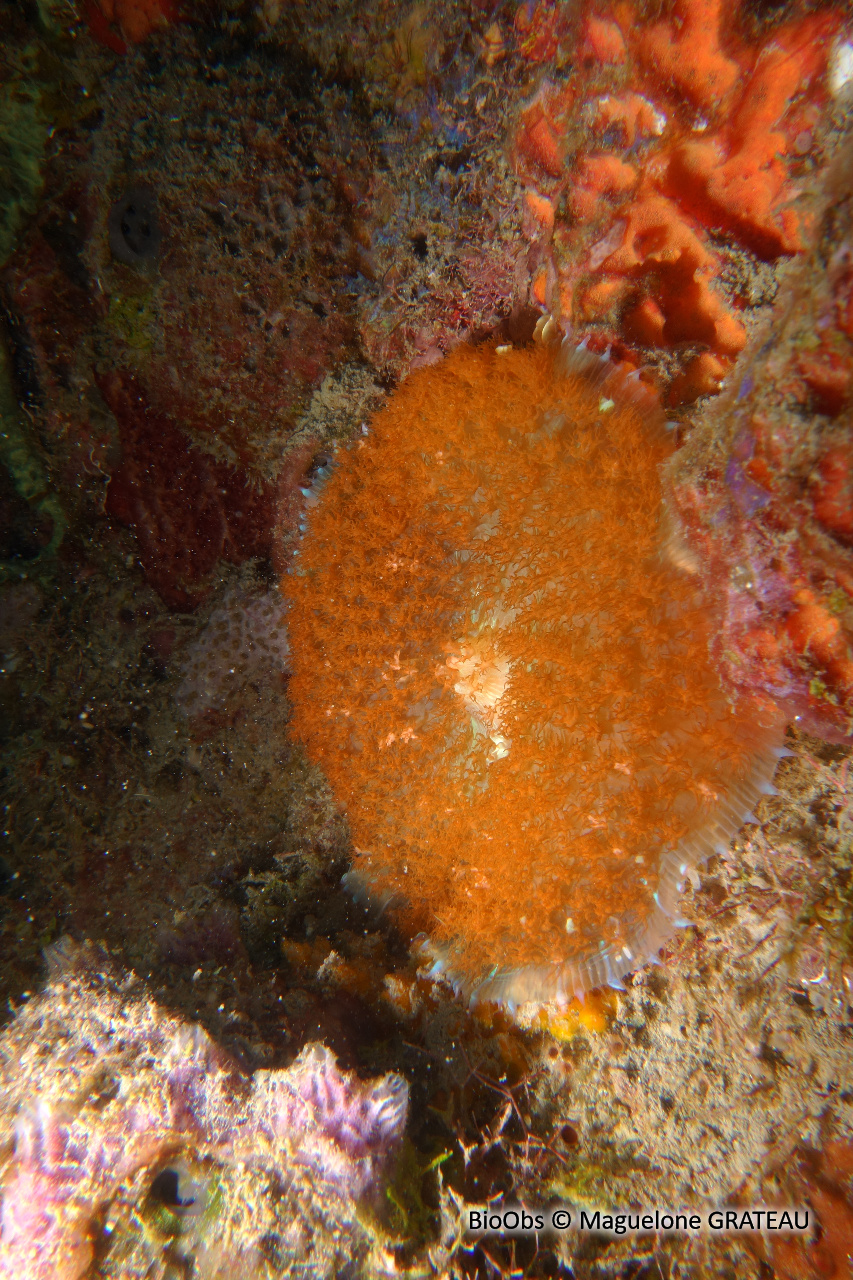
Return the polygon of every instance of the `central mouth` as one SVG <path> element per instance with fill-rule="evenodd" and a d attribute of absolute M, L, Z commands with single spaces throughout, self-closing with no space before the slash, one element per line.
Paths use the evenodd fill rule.
<path fill-rule="evenodd" d="M 489 738 L 494 747 L 489 755 L 489 762 L 505 758 L 509 753 L 511 742 L 502 732 L 502 701 L 510 683 L 511 663 L 500 651 L 491 638 L 479 637 L 473 640 L 459 641 L 446 660 L 446 665 L 456 677 L 453 688 L 463 701 L 471 720 L 475 737 L 483 735 Z"/>

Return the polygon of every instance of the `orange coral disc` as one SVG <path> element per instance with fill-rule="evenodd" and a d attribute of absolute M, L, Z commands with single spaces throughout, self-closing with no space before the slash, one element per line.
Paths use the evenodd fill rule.
<path fill-rule="evenodd" d="M 290 602 L 294 728 L 346 807 L 354 840 L 356 871 L 412 931 L 425 930 L 440 969 L 477 999 L 559 1001 L 617 978 L 647 960 L 672 932 L 684 873 L 729 839 L 769 781 L 779 753 L 781 727 L 774 708 L 725 692 L 708 655 L 714 613 L 692 577 L 663 550 L 661 466 L 672 450 L 659 410 L 646 389 L 594 355 L 537 347 L 516 351 L 461 347 L 442 363 L 413 373 L 373 422 L 368 436 L 344 454 L 313 509 L 304 543 L 282 588 Z"/>

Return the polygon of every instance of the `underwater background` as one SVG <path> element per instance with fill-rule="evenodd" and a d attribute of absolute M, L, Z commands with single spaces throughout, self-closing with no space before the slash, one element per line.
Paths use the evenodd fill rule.
<path fill-rule="evenodd" d="M 0 1277 L 4 1280 L 427 1276 L 828 1280 L 853 1275 L 853 144 L 853 12 L 848 4 L 795 0 L 466 0 L 415 5 L 389 0 L 0 0 L 0 998 Z M 690 867 L 657 960 L 584 993 L 472 1002 L 433 953 L 426 961 L 394 904 L 350 891 L 354 846 L 346 807 L 293 725 L 291 675 L 303 690 L 310 659 L 292 653 L 282 588 L 334 469 L 353 456 L 401 388 L 466 367 L 456 348 L 526 350 L 540 342 L 613 368 L 598 408 L 632 380 L 668 430 L 662 544 L 707 595 L 708 658 L 729 696 L 771 706 L 780 722 L 774 781 L 704 861 Z M 519 1203 L 583 1208 L 809 1206 L 809 1233 L 466 1235 L 467 1207 Z M 534 904 L 544 926 L 557 909 L 547 882 Z M 495 919 L 495 969 L 511 922 Z M 354 764 L 349 797 L 373 794 Z M 336 660 L 349 673 L 346 621 Z"/>

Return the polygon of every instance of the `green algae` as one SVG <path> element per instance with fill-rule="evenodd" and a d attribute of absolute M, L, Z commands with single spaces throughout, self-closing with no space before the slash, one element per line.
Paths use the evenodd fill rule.
<path fill-rule="evenodd" d="M 51 36 L 58 36 L 62 35 L 68 22 L 78 20 L 78 16 L 70 0 L 37 0 L 38 15 L 40 24 L 45 33 Z"/>
<path fill-rule="evenodd" d="M 35 76 L 36 53 L 32 45 L 22 55 L 20 72 L 0 87 L 0 266 L 7 260 L 26 221 L 35 212 L 42 189 L 44 156 L 52 128 L 45 104 L 43 90 Z"/>
<path fill-rule="evenodd" d="M 441 1167 L 454 1156 L 451 1151 L 444 1150 L 427 1163 L 409 1138 L 405 1138 L 396 1163 L 395 1174 L 385 1191 L 389 1207 L 391 1229 L 403 1239 L 423 1243 L 430 1239 L 434 1232 L 436 1211 L 424 1197 L 425 1181 L 430 1175 L 436 1175 L 439 1194 L 441 1189 Z"/>
<path fill-rule="evenodd" d="M 19 562 L 0 561 L 0 581 L 13 577 L 30 575 L 34 568 L 54 556 L 62 542 L 68 524 L 59 498 L 50 491 L 48 476 L 29 425 L 21 411 L 14 392 L 9 359 L 4 347 L 0 343 L 0 463 L 7 469 L 16 491 L 37 513 L 50 519 L 52 526 L 50 543 L 35 558 Z"/>
<path fill-rule="evenodd" d="M 53 133 L 52 111 L 48 101 L 51 90 L 41 64 L 48 53 L 42 40 L 31 41 L 9 58 L 6 82 L 0 85 L 0 267 L 6 263 L 28 221 L 36 214 L 43 190 L 43 174 L 47 145 Z M 0 345 L 0 462 L 8 471 L 16 491 L 40 516 L 48 517 L 53 527 L 50 542 L 35 558 L 20 563 L 0 561 L 0 580 L 29 574 L 37 563 L 44 563 L 54 555 L 63 540 L 67 523 L 60 501 L 50 490 L 49 480 L 30 425 L 16 400 L 8 354 Z M 39 22 L 46 36 L 60 34 L 59 0 L 39 0 Z"/>
<path fill-rule="evenodd" d="M 107 323 L 114 332 L 131 348 L 138 351 L 147 351 L 153 346 L 155 318 L 149 296 L 129 297 L 114 295 L 110 301 Z"/>

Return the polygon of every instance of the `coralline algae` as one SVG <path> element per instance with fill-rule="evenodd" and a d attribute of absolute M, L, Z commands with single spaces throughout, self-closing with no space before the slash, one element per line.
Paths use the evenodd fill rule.
<path fill-rule="evenodd" d="M 51 948 L 51 978 L 45 991 L 20 1010 L 0 1039 L 0 1121 L 3 1155 L 0 1189 L 0 1277 L 4 1280 L 78 1280 L 85 1276 L 174 1274 L 168 1266 L 191 1254 L 198 1277 L 270 1277 L 287 1273 L 297 1257 L 307 1277 L 331 1277 L 344 1257 L 363 1257 L 369 1249 L 356 1212 L 359 1201 L 379 1186 L 384 1166 L 401 1139 L 408 1110 L 408 1086 L 398 1074 L 365 1083 L 339 1069 L 332 1054 L 322 1044 L 307 1045 L 289 1068 L 243 1075 L 200 1026 L 186 1024 L 147 998 L 134 978 L 114 975 L 97 949 L 65 943 Z"/>
<path fill-rule="evenodd" d="M 479 999 L 564 1000 L 637 968 L 671 935 L 686 869 L 727 844 L 772 776 L 781 743 L 781 721 L 769 699 L 728 697 L 708 655 L 715 614 L 712 598 L 670 556 L 659 469 L 673 449 L 654 396 L 616 366 L 565 346 L 559 351 L 460 348 L 441 365 L 412 375 L 332 475 L 308 519 L 308 534 L 283 588 L 290 601 L 294 727 L 346 805 L 356 850 L 355 868 L 379 895 L 400 902 L 410 931 L 427 930 L 443 969 Z"/>

